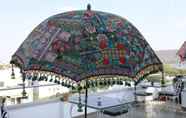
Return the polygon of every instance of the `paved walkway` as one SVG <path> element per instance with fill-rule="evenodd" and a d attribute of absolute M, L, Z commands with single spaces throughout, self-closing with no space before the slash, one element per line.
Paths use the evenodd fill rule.
<path fill-rule="evenodd" d="M 129 112 L 121 117 L 124 118 L 186 118 L 186 111 L 181 110 L 180 106 L 170 102 L 165 102 L 153 101 L 155 102 L 141 103 L 138 105 L 133 106 L 130 108 L 130 112 Z M 96 113 L 93 113 L 88 115 L 88 118 L 96 118 Z M 105 115 L 104 115 L 104 118 L 114 118 L 116 117 L 112 117 Z M 75 117 L 78 118 L 84 118 L 84 116 L 79 116 L 81 117 Z"/>

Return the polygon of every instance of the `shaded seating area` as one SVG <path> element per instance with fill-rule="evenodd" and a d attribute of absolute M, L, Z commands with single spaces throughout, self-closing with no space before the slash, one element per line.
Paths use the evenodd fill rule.
<path fill-rule="evenodd" d="M 183 82 L 180 76 L 178 76 L 174 78 L 173 81 L 173 89 L 171 90 L 172 89 L 163 90 L 159 92 L 159 100 L 165 101 L 168 100 L 175 101 L 177 103 L 181 104 L 181 92 L 183 91 L 184 87 Z"/>
<path fill-rule="evenodd" d="M 77 91 L 79 96 L 77 100 L 70 102 L 78 104 L 80 110 L 83 103 L 85 110 L 85 118 L 87 118 L 87 106 L 101 111 L 110 106 L 121 104 L 117 101 L 109 101 L 111 98 L 102 97 L 102 105 L 97 103 L 94 98 L 92 101 L 88 95 L 88 88 L 95 88 L 101 86 L 108 86 L 116 84 L 119 85 L 123 85 L 123 81 L 125 81 L 126 77 L 132 80 L 136 83 L 138 83 L 147 76 L 154 73 L 161 72 L 162 74 L 162 79 L 164 82 L 164 71 L 162 63 L 148 43 L 139 31 L 127 20 L 111 13 L 109 13 L 91 10 L 90 4 L 87 5 L 87 10 L 75 11 L 71 12 L 71 11 L 52 16 L 45 20 L 34 29 L 14 54 L 11 59 L 12 69 L 12 77 L 14 77 L 14 65 L 21 69 L 23 84 L 27 78 L 27 80 L 36 81 L 46 81 L 55 83 Z M 116 113 L 124 113 L 127 111 L 116 107 L 115 110 Z M 85 92 L 84 99 L 81 98 L 81 93 Z M 24 85 L 22 89 L 25 89 Z"/>

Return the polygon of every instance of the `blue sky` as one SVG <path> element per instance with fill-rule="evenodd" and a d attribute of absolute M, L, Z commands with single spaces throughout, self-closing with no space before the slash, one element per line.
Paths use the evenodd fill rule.
<path fill-rule="evenodd" d="M 56 14 L 66 11 L 73 10 L 86 9 L 87 4 L 90 3 L 93 10 L 96 10 L 113 13 L 121 16 L 129 20 L 143 35 L 149 43 L 154 50 L 169 49 L 178 49 L 186 39 L 186 6 L 186 0 L 29 0 L 2 0 L 0 6 L 0 16 L 1 14 L 0 23 L 0 56 L 0 62 L 8 63 L 11 57 L 16 50 L 24 40 L 31 31 L 41 22 L 50 16 Z"/>

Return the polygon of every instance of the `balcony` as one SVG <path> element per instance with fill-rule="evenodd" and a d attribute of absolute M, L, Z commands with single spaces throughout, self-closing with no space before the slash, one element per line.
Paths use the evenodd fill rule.
<path fill-rule="evenodd" d="M 83 114 L 85 113 L 83 112 L 77 112 L 77 105 L 72 104 L 67 101 L 66 102 L 61 100 L 61 97 L 54 97 L 56 98 L 39 100 L 24 103 L 26 101 L 23 99 L 21 104 L 10 105 L 8 106 L 8 110 L 9 118 L 72 118 L 70 117 L 77 118 L 84 118 Z M 186 113 L 181 107 L 181 105 L 179 105 L 173 102 L 169 101 L 164 101 L 151 100 L 144 102 L 140 102 L 137 104 L 130 104 L 129 107 L 129 111 L 125 114 L 122 115 L 122 117 L 133 118 L 145 118 L 143 117 L 152 118 L 184 118 L 186 117 Z M 123 96 L 127 99 L 134 99 L 133 93 L 130 88 L 121 88 L 120 90 L 104 91 L 97 93 L 91 93 L 88 95 L 93 96 L 99 96 L 101 95 L 107 97 L 118 98 Z M 89 108 L 88 111 L 88 118 L 94 118 L 98 117 L 98 110 L 93 109 Z M 101 117 L 111 118 L 115 118 L 114 117 L 105 114 Z"/>

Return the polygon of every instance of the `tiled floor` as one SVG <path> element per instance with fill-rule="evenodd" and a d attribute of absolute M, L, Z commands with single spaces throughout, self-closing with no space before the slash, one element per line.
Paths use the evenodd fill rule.
<path fill-rule="evenodd" d="M 164 102 L 154 101 L 156 102 L 142 103 L 141 103 L 137 105 L 132 105 L 130 108 L 130 112 L 127 112 L 129 113 L 123 115 L 123 116 L 117 118 L 186 118 L 186 111 L 181 110 L 180 106 L 170 102 Z M 88 118 L 96 118 L 96 113 L 92 113 L 94 114 L 90 114 L 89 113 Z M 117 117 L 112 117 L 105 115 L 104 114 L 104 118 L 115 118 Z M 78 118 L 84 118 L 84 116 L 80 116 L 82 117 L 75 117 Z"/>

